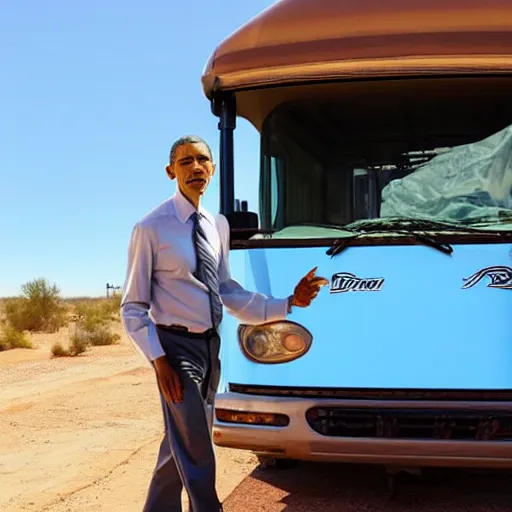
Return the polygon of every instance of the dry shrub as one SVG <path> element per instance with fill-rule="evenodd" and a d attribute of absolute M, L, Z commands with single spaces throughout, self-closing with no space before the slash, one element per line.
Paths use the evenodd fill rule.
<path fill-rule="evenodd" d="M 112 333 L 108 325 L 93 325 L 85 326 L 77 324 L 75 333 L 72 338 L 85 345 L 98 346 L 105 346 L 119 343 L 120 337 L 117 333 Z"/>
<path fill-rule="evenodd" d="M 114 295 L 114 296 L 107 298 L 100 302 L 100 308 L 104 311 L 105 316 L 109 317 L 112 321 L 120 321 L 120 312 L 121 302 L 122 298 L 121 295 Z"/>
<path fill-rule="evenodd" d="M 116 333 L 112 333 L 108 327 L 98 327 L 82 334 L 83 339 L 89 344 L 93 346 L 104 346 L 116 344 L 120 341 L 120 336 Z"/>
<path fill-rule="evenodd" d="M 56 342 L 52 347 L 51 351 L 54 357 L 61 357 L 68 356 L 70 355 L 68 350 L 64 348 L 62 344 L 60 342 Z"/>
<path fill-rule="evenodd" d="M 52 353 L 55 357 L 72 356 L 76 356 L 85 352 L 89 346 L 104 346 L 117 344 L 120 339 L 118 334 L 111 332 L 110 327 L 111 322 L 119 317 L 119 308 L 115 300 L 109 298 L 101 301 L 89 300 L 82 300 L 76 303 L 74 307 L 75 331 L 70 339 L 69 348 L 65 349 L 61 344 L 57 343 L 52 347 Z"/>
<path fill-rule="evenodd" d="M 120 336 L 111 332 L 109 323 L 111 323 L 115 314 L 115 302 L 108 299 L 99 303 L 85 302 L 76 305 L 75 312 L 77 319 L 75 336 L 88 345 L 99 346 L 111 345 L 119 342 Z"/>
<path fill-rule="evenodd" d="M 32 342 L 30 340 L 24 332 L 18 330 L 11 325 L 6 323 L 3 327 L 0 336 L 0 351 L 17 348 L 33 348 Z"/>
<path fill-rule="evenodd" d="M 6 299 L 4 303 L 4 314 L 6 322 L 17 331 L 46 332 L 52 333 L 57 331 L 67 323 L 67 311 L 60 297 L 60 289 L 54 284 L 51 286 L 45 278 L 39 278 L 22 285 L 22 295 L 19 297 Z"/>
<path fill-rule="evenodd" d="M 51 352 L 54 357 L 70 357 L 77 356 L 83 353 L 87 350 L 87 344 L 81 339 L 75 335 L 71 337 L 69 346 L 66 350 L 60 342 L 56 342 L 52 347 Z"/>
<path fill-rule="evenodd" d="M 81 354 L 87 350 L 87 343 L 79 337 L 77 336 L 72 336 L 70 342 L 69 350 L 70 354 L 70 355 L 75 356 Z"/>

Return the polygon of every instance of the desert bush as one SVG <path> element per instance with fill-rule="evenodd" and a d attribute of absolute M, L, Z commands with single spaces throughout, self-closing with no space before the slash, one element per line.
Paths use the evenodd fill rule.
<path fill-rule="evenodd" d="M 19 331 L 23 331 L 27 324 L 26 317 L 26 299 L 22 297 L 17 297 L 15 298 L 9 298 L 5 299 L 3 308 L 4 314 L 5 323 L 11 326 Z"/>
<path fill-rule="evenodd" d="M 87 348 L 87 343 L 85 343 L 83 339 L 76 335 L 73 335 L 70 340 L 69 346 L 66 350 L 60 342 L 54 343 L 51 350 L 53 357 L 68 357 L 77 356 L 85 352 Z"/>
<path fill-rule="evenodd" d="M 75 310 L 76 320 L 77 318 L 76 326 L 75 337 L 87 345 L 100 346 L 111 345 L 116 343 L 121 339 L 119 335 L 111 332 L 110 328 L 110 324 L 115 316 L 115 302 L 107 298 L 107 301 L 97 302 L 82 302 L 76 305 Z"/>
<path fill-rule="evenodd" d="M 78 329 L 74 337 L 75 338 L 86 345 L 99 346 L 104 346 L 116 344 L 120 340 L 120 336 L 116 333 L 112 333 L 107 326 L 98 326 L 88 329 Z"/>
<path fill-rule="evenodd" d="M 53 344 L 51 351 L 54 357 L 61 357 L 70 355 L 68 350 L 64 348 L 62 344 L 59 342 L 57 342 Z"/>
<path fill-rule="evenodd" d="M 119 314 L 120 298 L 116 297 L 97 300 L 84 299 L 74 302 L 73 307 L 73 313 L 74 331 L 70 339 L 68 348 L 64 348 L 62 344 L 56 343 L 52 348 L 52 353 L 55 357 L 76 356 L 86 351 L 87 347 L 92 346 L 103 346 L 116 344 L 120 339 L 119 335 L 111 331 L 110 323 L 119 318 Z"/>
<path fill-rule="evenodd" d="M 70 355 L 75 356 L 81 354 L 86 351 L 87 347 L 87 342 L 80 337 L 80 336 L 76 335 L 72 336 L 70 341 L 69 350 Z"/>
<path fill-rule="evenodd" d="M 122 299 L 121 295 L 115 295 L 108 298 L 101 302 L 100 305 L 101 309 L 104 311 L 105 315 L 110 317 L 110 319 L 114 321 L 116 320 L 120 320 L 120 313 L 121 299 Z"/>
<path fill-rule="evenodd" d="M 77 327 L 81 330 L 88 331 L 93 330 L 98 327 L 104 326 L 110 321 L 110 315 L 106 312 L 104 307 L 99 303 L 84 301 L 79 303 L 75 307 L 75 315 L 77 322 Z"/>
<path fill-rule="evenodd" d="M 30 331 L 55 332 L 67 324 L 67 311 L 59 295 L 60 291 L 55 284 L 50 285 L 46 279 L 39 278 L 22 285 L 22 296 L 8 299 L 4 303 L 4 314 L 7 323 L 18 331 Z"/>
<path fill-rule="evenodd" d="M 0 351 L 5 350 L 16 348 L 33 348 L 32 343 L 24 332 L 18 330 L 11 325 L 6 323 L 2 328 L 0 334 Z"/>
<path fill-rule="evenodd" d="M 120 336 L 116 333 L 112 333 L 109 328 L 101 327 L 88 333 L 88 339 L 90 344 L 94 346 L 104 346 L 116 344 L 120 341 Z"/>

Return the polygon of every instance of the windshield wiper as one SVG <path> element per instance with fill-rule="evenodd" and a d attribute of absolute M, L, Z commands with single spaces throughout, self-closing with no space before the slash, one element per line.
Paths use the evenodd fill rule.
<path fill-rule="evenodd" d="M 422 244 L 435 249 L 447 255 L 453 254 L 453 248 L 450 244 L 440 242 L 427 232 L 441 231 L 454 233 L 499 235 L 496 230 L 487 230 L 457 223 L 419 218 L 387 217 L 386 218 L 362 219 L 346 225 L 315 223 L 299 223 L 288 226 L 286 228 L 301 227 L 312 227 L 335 230 L 347 234 L 337 238 L 326 252 L 332 258 L 351 245 L 354 240 L 363 236 L 371 235 L 394 234 L 415 239 Z"/>
<path fill-rule="evenodd" d="M 400 229 L 389 229 L 390 226 L 386 225 L 382 226 L 382 219 L 372 219 L 368 220 L 364 220 L 341 226 L 337 225 L 316 223 L 301 223 L 293 226 L 325 228 L 348 233 L 348 236 L 337 238 L 326 254 L 333 257 L 341 252 L 350 245 L 352 241 L 360 237 L 368 234 L 385 233 L 393 233 L 406 236 L 413 237 L 425 245 L 429 246 L 449 255 L 453 252 L 453 248 L 448 244 L 443 244 L 437 241 L 432 237 L 412 231 Z M 450 224 L 443 224 L 443 229 L 447 229 Z M 467 231 L 466 227 L 463 231 Z"/>
<path fill-rule="evenodd" d="M 448 231 L 460 233 L 483 234 L 481 233 L 496 234 L 495 230 L 485 230 L 481 228 L 471 227 L 473 223 L 482 221 L 485 217 L 471 220 L 471 224 L 459 223 L 454 223 L 427 219 L 392 217 L 387 218 L 367 219 L 358 220 L 342 227 L 342 229 L 356 233 L 354 237 L 337 239 L 326 253 L 332 257 L 338 254 L 348 247 L 354 239 L 366 234 L 387 233 L 394 233 L 406 236 L 411 236 L 422 243 L 449 255 L 453 252 L 453 247 L 448 244 L 444 244 L 437 241 L 433 237 L 421 232 L 436 231 Z M 512 215 L 499 215 L 500 219 L 512 220 Z M 491 218 L 495 220 L 496 216 Z"/>
<path fill-rule="evenodd" d="M 368 234 L 387 233 L 392 233 L 412 237 L 423 244 L 438 250 L 443 253 L 449 255 L 453 252 L 453 247 L 449 244 L 444 244 L 429 236 L 421 234 L 415 231 L 395 230 L 388 230 L 385 229 L 381 230 L 374 230 L 376 231 L 358 233 L 351 237 L 341 238 L 337 239 L 326 253 L 332 257 L 333 257 L 345 250 L 350 244 L 355 239 Z"/>
<path fill-rule="evenodd" d="M 419 232 L 417 231 L 440 230 L 449 230 L 461 232 L 479 231 L 445 222 L 417 219 L 389 218 L 382 218 L 378 219 L 368 219 L 360 220 L 344 226 L 343 229 L 354 232 L 355 236 L 348 238 L 338 238 L 327 252 L 332 258 L 347 248 L 354 239 L 367 234 L 388 233 L 392 233 L 414 238 L 421 243 L 448 255 L 452 254 L 454 248 L 449 244 L 444 244 L 436 240 L 431 236 Z"/>

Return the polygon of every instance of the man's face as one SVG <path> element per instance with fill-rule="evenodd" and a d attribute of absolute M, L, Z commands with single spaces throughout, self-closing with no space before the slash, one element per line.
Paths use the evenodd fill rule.
<path fill-rule="evenodd" d="M 215 166 L 206 145 L 202 143 L 189 143 L 178 146 L 174 162 L 166 167 L 167 173 L 171 179 L 177 179 L 178 185 L 182 193 L 191 201 L 196 202 L 205 192 L 215 171 Z"/>

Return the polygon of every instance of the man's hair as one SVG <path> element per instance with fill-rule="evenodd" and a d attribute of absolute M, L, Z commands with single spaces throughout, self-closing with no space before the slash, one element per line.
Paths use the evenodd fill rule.
<path fill-rule="evenodd" d="M 210 158 L 213 159 L 212 152 L 210 147 L 208 143 L 200 137 L 195 135 L 187 135 L 181 137 L 174 142 L 170 150 L 169 159 L 170 164 L 172 165 L 176 157 L 178 147 L 187 144 L 197 143 L 201 143 L 205 145 L 208 150 Z"/>

